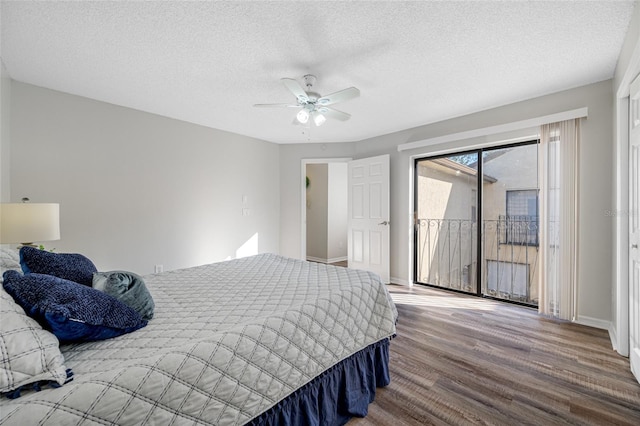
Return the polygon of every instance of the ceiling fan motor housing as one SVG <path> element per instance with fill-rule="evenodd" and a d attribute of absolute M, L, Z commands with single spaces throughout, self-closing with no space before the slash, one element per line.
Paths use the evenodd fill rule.
<path fill-rule="evenodd" d="M 308 75 L 303 76 L 303 78 L 305 85 L 307 88 L 307 90 L 310 90 L 313 85 L 315 84 L 316 80 L 316 76 L 311 74 L 306 74 Z"/>

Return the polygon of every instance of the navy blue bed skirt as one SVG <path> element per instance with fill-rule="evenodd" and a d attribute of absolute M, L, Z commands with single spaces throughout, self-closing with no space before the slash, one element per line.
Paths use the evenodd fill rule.
<path fill-rule="evenodd" d="M 311 425 L 343 425 L 352 417 L 364 417 L 368 412 L 368 405 L 375 399 L 376 387 L 386 386 L 390 383 L 389 368 L 389 337 L 367 347 L 332 367 L 299 389 L 259 416 L 250 421 L 248 425 L 290 426 Z"/>

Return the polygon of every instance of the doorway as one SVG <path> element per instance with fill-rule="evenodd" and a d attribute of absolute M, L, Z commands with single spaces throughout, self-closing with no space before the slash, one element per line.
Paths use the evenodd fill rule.
<path fill-rule="evenodd" d="M 414 282 L 424 284 L 480 296 L 500 299 L 537 307 L 538 299 L 538 175 L 537 140 L 516 144 L 416 159 L 414 166 L 414 203 L 415 209 L 414 254 Z"/>
<path fill-rule="evenodd" d="M 306 237 L 306 260 L 330 264 L 347 261 L 347 163 L 319 163 L 306 165 L 306 212 L 307 216 Z"/>
<path fill-rule="evenodd" d="M 347 165 L 351 158 L 337 158 L 333 159 L 302 159 L 301 181 L 302 187 L 301 198 L 302 202 L 301 209 L 301 259 L 315 262 L 337 264 L 346 266 L 347 254 Z"/>

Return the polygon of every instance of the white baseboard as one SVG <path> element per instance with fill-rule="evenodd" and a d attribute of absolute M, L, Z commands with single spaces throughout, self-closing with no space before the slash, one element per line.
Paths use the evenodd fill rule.
<path fill-rule="evenodd" d="M 409 280 L 396 277 L 392 277 L 394 276 L 390 277 L 390 280 L 392 284 L 395 284 L 407 286 L 411 286 L 412 284 Z"/>
<path fill-rule="evenodd" d="M 613 349 L 618 352 L 618 343 L 616 330 L 614 327 L 613 322 L 611 322 L 608 331 Z"/>
<path fill-rule="evenodd" d="M 612 326 L 611 322 L 595 318 L 584 316 L 579 316 L 575 322 L 579 324 L 584 325 L 609 331 L 610 327 Z"/>

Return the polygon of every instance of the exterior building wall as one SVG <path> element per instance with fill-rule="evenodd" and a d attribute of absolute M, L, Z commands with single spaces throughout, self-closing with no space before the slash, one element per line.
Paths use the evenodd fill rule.
<path fill-rule="evenodd" d="M 421 163 L 418 167 L 418 177 L 417 188 L 419 192 L 418 203 L 419 234 L 418 241 L 418 281 L 469 291 L 473 282 L 473 274 L 469 274 L 475 263 L 475 225 L 472 220 L 473 193 L 476 187 L 476 177 L 467 175 L 442 165 L 430 161 Z"/>

